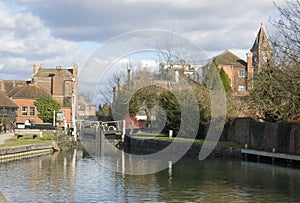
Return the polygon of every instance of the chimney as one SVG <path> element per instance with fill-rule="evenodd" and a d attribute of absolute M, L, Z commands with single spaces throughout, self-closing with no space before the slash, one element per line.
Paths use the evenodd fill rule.
<path fill-rule="evenodd" d="M 253 70 L 253 54 L 250 52 L 249 52 L 246 54 L 247 58 L 247 78 L 248 82 L 247 80 L 248 88 L 246 89 L 251 89 L 252 87 L 251 83 L 252 85 Z"/>
<path fill-rule="evenodd" d="M 78 65 L 77 64 L 73 64 L 73 75 L 77 80 L 78 74 Z"/>
<path fill-rule="evenodd" d="M 39 68 L 40 67 L 36 64 L 34 64 L 33 67 L 33 75 L 34 75 L 38 72 Z"/>

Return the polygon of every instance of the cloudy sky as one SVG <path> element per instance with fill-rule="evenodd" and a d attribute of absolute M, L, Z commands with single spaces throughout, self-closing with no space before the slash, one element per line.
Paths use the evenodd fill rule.
<path fill-rule="evenodd" d="M 0 79 L 26 79 L 31 76 L 33 64 L 42 64 L 48 68 L 57 66 L 70 67 L 76 62 L 80 67 L 84 65 L 87 59 L 99 47 L 108 40 L 120 34 L 136 30 L 147 29 L 159 29 L 168 30 L 179 34 L 193 41 L 203 48 L 209 57 L 219 54 L 227 49 L 243 58 L 252 45 L 262 22 L 269 35 L 272 29 L 268 22 L 269 18 L 276 18 L 277 12 L 272 0 L 254 0 L 250 1 L 230 0 L 217 0 L 213 1 L 201 0 L 86 0 L 61 0 L 57 1 L 49 0 L 1 0 L 0 7 Z M 282 0 L 274 0 L 278 5 L 282 4 Z"/>

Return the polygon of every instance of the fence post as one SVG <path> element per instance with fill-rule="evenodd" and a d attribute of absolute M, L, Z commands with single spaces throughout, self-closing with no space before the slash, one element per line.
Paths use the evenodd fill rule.
<path fill-rule="evenodd" d="M 126 130 L 126 121 L 124 120 L 122 120 L 122 141 L 124 144 Z"/>

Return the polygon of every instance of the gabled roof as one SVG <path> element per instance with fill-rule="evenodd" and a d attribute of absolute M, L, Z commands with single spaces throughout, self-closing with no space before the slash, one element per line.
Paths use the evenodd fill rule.
<path fill-rule="evenodd" d="M 15 108 L 17 108 L 17 105 L 11 100 L 9 98 L 5 93 L 6 92 L 0 91 L 0 107 Z"/>
<path fill-rule="evenodd" d="M 35 84 L 26 84 L 28 85 L 14 87 L 17 89 L 10 90 L 12 91 L 8 93 L 8 96 L 11 98 L 19 98 L 30 99 L 47 98 L 51 97 L 48 93 L 39 86 Z"/>
<path fill-rule="evenodd" d="M 235 67 L 246 67 L 247 65 L 247 63 L 243 60 L 231 52 L 227 50 L 221 54 L 215 57 L 214 58 L 214 59 L 218 65 L 233 65 Z"/>

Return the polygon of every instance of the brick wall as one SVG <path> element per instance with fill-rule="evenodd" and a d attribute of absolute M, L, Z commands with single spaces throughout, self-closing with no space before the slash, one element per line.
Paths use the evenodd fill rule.
<path fill-rule="evenodd" d="M 54 97 L 56 95 L 64 96 L 64 77 L 61 75 L 55 75 L 53 78 L 53 93 Z"/>
<path fill-rule="evenodd" d="M 24 123 L 26 120 L 30 120 L 33 123 L 43 123 L 43 121 L 38 117 L 38 113 L 37 109 L 34 104 L 35 99 L 12 99 L 18 107 L 17 113 L 16 122 L 20 122 Z M 22 107 L 27 107 L 27 116 L 22 116 Z M 30 116 L 30 107 L 34 107 L 35 109 L 35 114 L 34 116 Z"/>
<path fill-rule="evenodd" d="M 260 122 L 252 118 L 237 118 L 227 131 L 227 140 L 239 143 L 243 145 L 247 144 L 249 148 L 260 150 L 268 151 L 272 151 L 273 148 L 275 148 L 277 152 L 287 153 L 291 153 L 300 154 L 300 123 L 276 122 Z"/>

